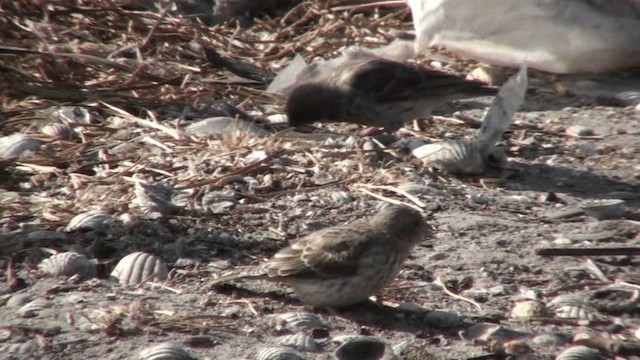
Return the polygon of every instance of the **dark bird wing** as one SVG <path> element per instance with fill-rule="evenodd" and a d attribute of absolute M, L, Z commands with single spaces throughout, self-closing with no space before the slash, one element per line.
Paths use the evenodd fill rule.
<path fill-rule="evenodd" d="M 362 62 L 346 70 L 342 78 L 346 86 L 366 94 L 381 102 L 392 101 L 403 101 L 417 98 L 447 96 L 453 93 L 470 91 L 470 94 L 487 95 L 495 92 L 495 90 L 487 88 L 481 82 L 470 81 L 458 76 L 413 65 L 378 58 Z"/>
<path fill-rule="evenodd" d="M 322 278 L 343 277 L 353 275 L 357 272 L 360 259 L 372 243 L 383 240 L 380 233 L 353 224 L 349 226 L 342 226 L 323 229 L 299 240 L 291 246 L 280 251 L 262 267 L 270 277 L 284 277 L 303 278 L 307 277 Z"/>

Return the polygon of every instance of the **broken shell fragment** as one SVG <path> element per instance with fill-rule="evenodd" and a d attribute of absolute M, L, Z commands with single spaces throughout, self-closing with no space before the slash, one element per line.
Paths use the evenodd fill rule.
<path fill-rule="evenodd" d="M 44 126 L 40 131 L 44 134 L 50 136 L 56 139 L 65 140 L 71 140 L 74 135 L 74 130 L 69 126 L 64 124 L 54 123 Z"/>
<path fill-rule="evenodd" d="M 56 254 L 42 261 L 38 266 L 39 270 L 54 276 L 65 276 L 69 277 L 74 275 L 78 275 L 82 278 L 86 279 L 94 277 L 96 272 L 94 263 L 93 263 L 84 255 L 72 252 L 66 252 L 62 253 Z"/>
<path fill-rule="evenodd" d="M 167 278 L 168 272 L 166 265 L 161 260 L 154 256 L 143 252 L 136 252 L 126 256 L 120 260 L 112 272 L 110 276 L 117 279 L 120 283 L 126 286 L 131 286 L 143 283 L 149 281 L 162 281 Z"/>
<path fill-rule="evenodd" d="M 280 345 L 292 348 L 300 351 L 307 352 L 315 352 L 319 350 L 319 346 L 315 339 L 308 335 L 301 333 L 296 334 L 286 335 L 277 338 L 276 342 Z"/>
<path fill-rule="evenodd" d="M 624 211 L 624 200 L 614 199 L 602 199 L 600 200 L 587 200 L 579 204 L 580 209 L 581 209 L 588 215 L 600 220 L 615 219 L 619 218 L 623 215 Z"/>
<path fill-rule="evenodd" d="M 288 313 L 268 315 L 268 324 L 275 328 L 276 331 L 288 330 L 291 331 L 307 330 L 319 328 L 327 328 L 318 316 L 312 313 L 300 312 L 290 312 Z"/>

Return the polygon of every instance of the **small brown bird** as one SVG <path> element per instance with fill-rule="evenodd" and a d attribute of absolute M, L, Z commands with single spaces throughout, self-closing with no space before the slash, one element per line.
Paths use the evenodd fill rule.
<path fill-rule="evenodd" d="M 381 290 L 395 278 L 413 247 L 429 233 L 428 229 L 419 212 L 405 206 L 388 205 L 373 217 L 360 219 L 348 224 L 339 225 L 320 230 L 299 239 L 292 245 L 281 250 L 266 262 L 249 269 L 232 271 L 213 281 L 211 286 L 237 279 L 248 278 L 284 282 L 291 286 L 300 300 L 307 305 L 340 307 L 358 303 L 364 301 L 373 294 Z"/>
<path fill-rule="evenodd" d="M 405 63 L 384 59 L 364 50 L 359 49 L 348 51 L 339 58 L 311 65 L 301 74 L 296 87 L 291 90 L 286 106 L 289 124 L 295 126 L 319 121 L 332 122 L 348 122 L 365 125 L 383 127 L 389 132 L 397 130 L 409 121 L 429 115 L 434 108 L 448 101 L 472 97 L 497 94 L 497 89 L 486 87 L 482 82 L 467 80 L 458 76 Z"/>

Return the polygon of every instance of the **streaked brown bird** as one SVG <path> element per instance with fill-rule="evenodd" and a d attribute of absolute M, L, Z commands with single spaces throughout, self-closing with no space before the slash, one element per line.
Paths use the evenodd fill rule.
<path fill-rule="evenodd" d="M 365 50 L 357 49 L 348 51 L 341 57 L 318 64 L 312 64 L 299 76 L 298 85 L 292 89 L 286 103 L 286 111 L 290 125 L 295 126 L 316 122 L 348 122 L 364 125 L 382 127 L 391 132 L 397 130 L 409 121 L 429 115 L 434 108 L 449 101 L 466 98 L 496 94 L 498 89 L 487 87 L 481 82 L 469 80 L 441 71 L 429 69 L 412 64 L 398 62 L 381 58 Z"/>
<path fill-rule="evenodd" d="M 320 230 L 301 238 L 291 245 L 279 251 L 267 262 L 245 270 L 236 270 L 226 274 L 213 281 L 211 285 L 216 285 L 238 279 L 254 279 L 284 282 L 291 286 L 300 300 L 307 305 L 340 307 L 363 302 L 373 294 L 380 291 L 396 277 L 413 247 L 429 234 L 429 229 L 419 212 L 405 206 L 389 205 L 384 208 L 373 217 L 360 219 L 348 224 L 339 225 Z"/>

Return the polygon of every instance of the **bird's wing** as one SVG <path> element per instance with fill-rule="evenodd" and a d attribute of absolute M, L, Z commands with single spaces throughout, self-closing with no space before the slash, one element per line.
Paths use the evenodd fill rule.
<path fill-rule="evenodd" d="M 357 271 L 359 259 L 371 244 L 381 239 L 380 235 L 370 230 L 351 226 L 342 226 L 324 229 L 305 237 L 274 255 L 264 266 L 267 273 L 271 276 L 304 277 L 310 276 L 315 277 L 338 277 L 354 275 Z"/>
<path fill-rule="evenodd" d="M 481 83 L 466 80 L 458 76 L 413 65 L 378 58 L 373 60 L 363 61 L 355 64 L 343 71 L 342 81 L 354 90 L 358 90 L 382 102 L 387 101 L 395 101 L 427 96 L 445 96 L 458 91 L 482 87 Z"/>

